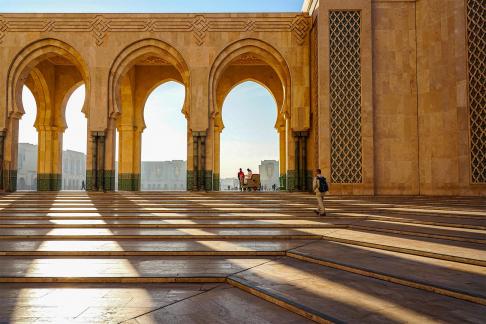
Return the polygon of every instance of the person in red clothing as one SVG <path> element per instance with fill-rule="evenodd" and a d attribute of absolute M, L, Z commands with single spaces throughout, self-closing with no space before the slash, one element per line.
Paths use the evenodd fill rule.
<path fill-rule="evenodd" d="M 243 185 L 245 176 L 243 170 L 242 172 L 242 168 L 240 168 L 237 176 L 239 181 L 240 187 L 240 191 L 244 190 L 243 189 Z"/>

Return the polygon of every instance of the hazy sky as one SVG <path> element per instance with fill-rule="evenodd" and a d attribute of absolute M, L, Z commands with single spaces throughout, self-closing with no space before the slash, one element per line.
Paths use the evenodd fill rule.
<path fill-rule="evenodd" d="M 168 82 L 161 85 L 152 92 L 148 98 L 146 104 L 144 111 L 144 117 L 146 128 L 142 135 L 142 161 L 187 160 L 187 122 L 185 117 L 182 113 L 182 107 L 184 102 L 185 92 L 184 86 L 176 82 Z"/>
<path fill-rule="evenodd" d="M 0 12 L 110 12 L 184 12 L 292 12 L 300 12 L 303 0 L 195 0 L 84 0 L 80 1 L 66 0 L 0 0 Z"/>
<path fill-rule="evenodd" d="M 235 177 L 239 167 L 245 169 L 250 168 L 254 173 L 258 173 L 258 166 L 262 160 L 278 160 L 279 155 L 278 138 L 278 133 L 274 127 L 277 116 L 276 102 L 268 90 L 254 82 L 244 82 L 236 87 L 229 93 L 224 102 L 222 111 L 223 121 L 225 127 L 221 135 L 221 177 Z"/>

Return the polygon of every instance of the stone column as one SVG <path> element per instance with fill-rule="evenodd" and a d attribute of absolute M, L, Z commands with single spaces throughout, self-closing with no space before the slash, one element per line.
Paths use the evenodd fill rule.
<path fill-rule="evenodd" d="M 110 118 L 108 122 L 108 128 L 106 132 L 106 137 L 105 144 L 106 148 L 105 153 L 105 187 L 107 191 L 115 191 L 115 165 L 116 155 L 115 157 L 116 149 L 116 134 L 115 119 Z"/>
<path fill-rule="evenodd" d="M 308 187 L 307 156 L 307 143 L 308 131 L 301 131 L 299 132 L 293 132 L 294 160 L 294 165 L 295 169 L 291 171 L 287 177 L 292 178 L 289 185 L 289 190 L 305 191 Z"/>
<path fill-rule="evenodd" d="M 133 126 L 119 126 L 119 140 L 118 179 L 118 189 L 125 191 L 136 191 L 140 190 L 140 183 L 141 147 L 141 132 Z"/>
<path fill-rule="evenodd" d="M 287 188 L 286 174 L 287 172 L 287 155 L 286 134 L 285 127 L 281 127 L 278 129 L 279 137 L 279 172 L 280 186 L 280 190 L 286 190 Z"/>
<path fill-rule="evenodd" d="M 37 174 L 37 191 L 56 191 L 61 190 L 62 184 L 62 141 L 63 131 L 61 127 L 46 125 L 37 125 L 38 137 L 38 151 Z"/>
<path fill-rule="evenodd" d="M 4 156 L 5 142 L 5 138 L 6 132 L 4 131 L 0 131 L 0 178 L 1 176 L 0 185 L 0 190 L 5 190 L 3 182 L 3 178 L 4 162 Z"/>
<path fill-rule="evenodd" d="M 213 155 L 213 167 L 212 190 L 215 191 L 220 191 L 220 180 L 221 158 L 221 154 L 220 150 L 221 136 L 222 129 L 220 127 L 216 128 L 215 126 L 213 134 L 214 134 L 213 146 L 214 144 Z"/>
<path fill-rule="evenodd" d="M 3 156 L 4 160 L 2 168 L 3 169 L 2 180 L 2 189 L 8 192 L 12 192 L 16 191 L 17 179 L 17 170 L 18 148 L 18 132 L 20 115 L 13 115 L 8 118 L 8 130 L 7 130 L 4 142 L 4 152 Z"/>

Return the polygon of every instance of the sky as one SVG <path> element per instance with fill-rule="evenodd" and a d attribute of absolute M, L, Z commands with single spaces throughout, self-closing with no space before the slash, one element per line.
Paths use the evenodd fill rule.
<path fill-rule="evenodd" d="M 61 12 L 74 12 L 78 13 L 95 12 L 99 13 L 114 12 L 120 13 L 121 12 L 133 13 L 140 12 L 166 13 L 183 12 L 300 12 L 303 0 L 84 0 L 80 1 L 76 0 L 0 0 L 0 12 L 48 12 L 52 13 Z"/>

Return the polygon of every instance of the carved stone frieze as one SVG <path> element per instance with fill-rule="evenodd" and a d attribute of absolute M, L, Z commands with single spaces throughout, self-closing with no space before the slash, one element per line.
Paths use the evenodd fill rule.
<path fill-rule="evenodd" d="M 165 14 L 144 16 L 139 15 L 129 16 L 125 14 L 73 14 L 57 15 L 53 14 L 37 15 L 33 16 L 18 14 L 0 16 L 0 44 L 7 33 L 24 32 L 90 32 L 97 46 L 102 46 L 107 36 L 112 32 L 191 32 L 197 45 L 203 45 L 209 32 L 283 32 L 292 33 L 296 38 L 299 44 L 303 44 L 310 30 L 310 17 L 304 14 L 284 16 L 268 16 L 256 17 L 251 15 L 230 17 L 209 15 L 169 15 Z"/>

